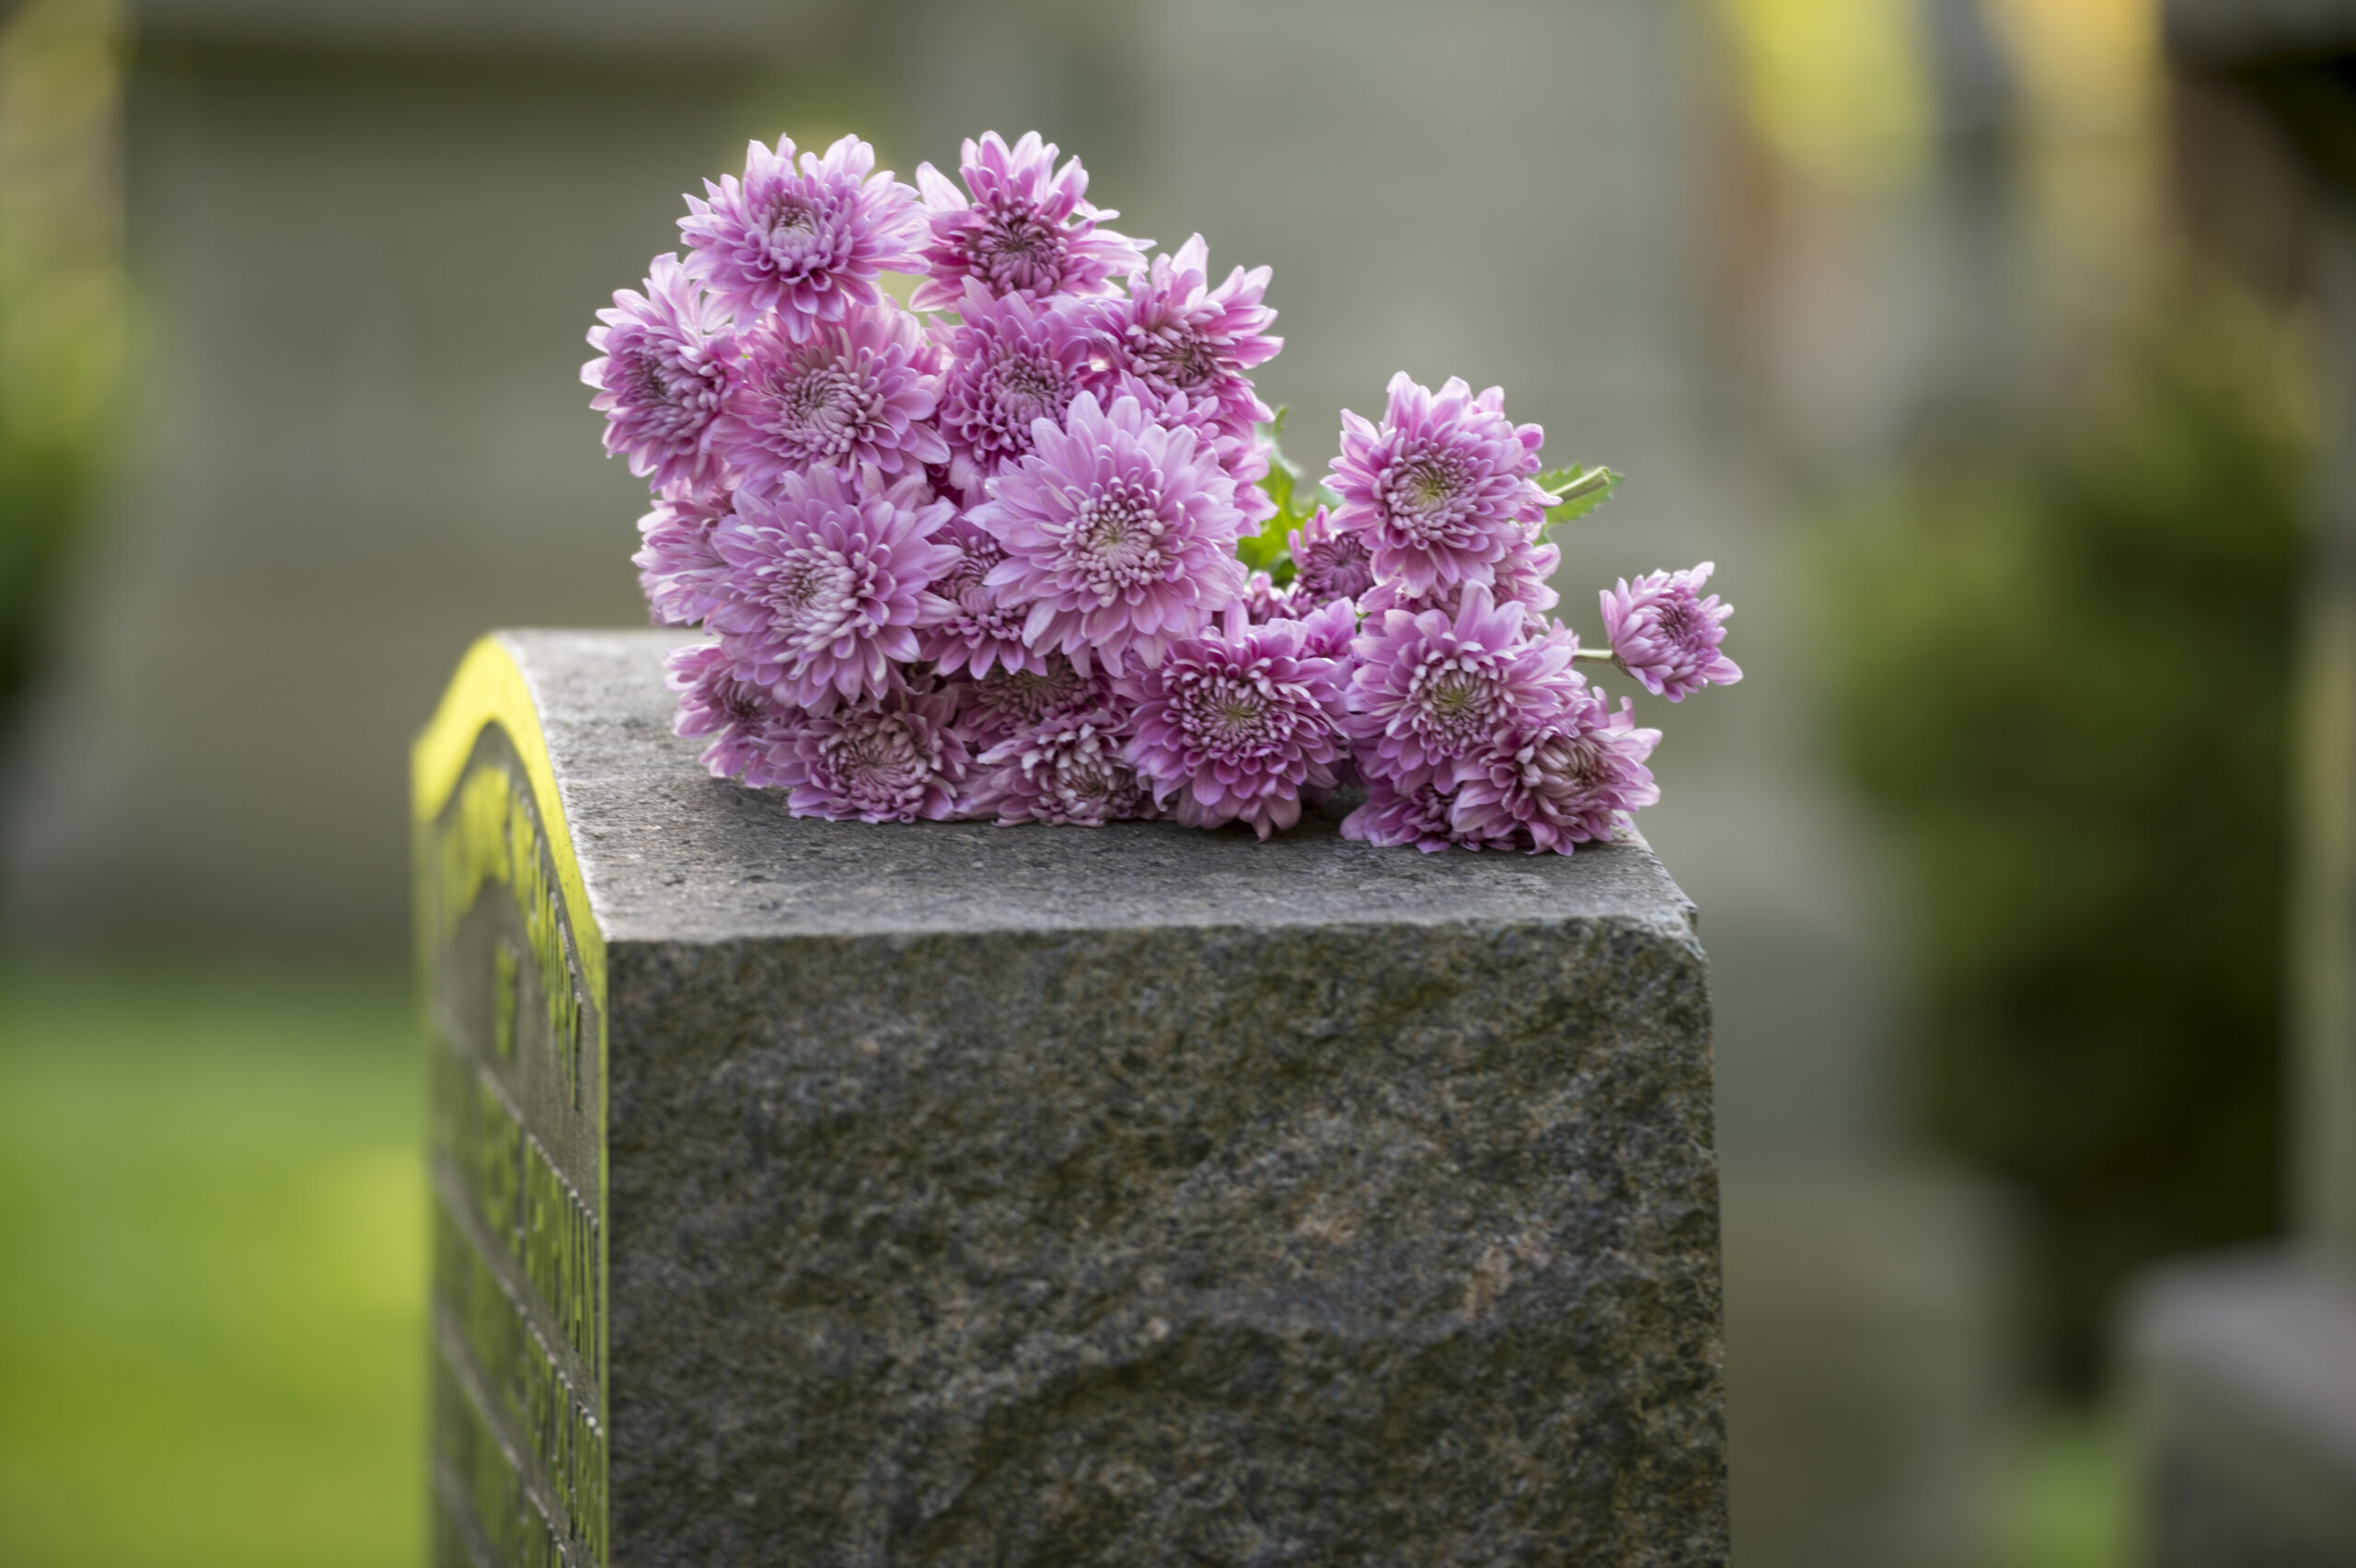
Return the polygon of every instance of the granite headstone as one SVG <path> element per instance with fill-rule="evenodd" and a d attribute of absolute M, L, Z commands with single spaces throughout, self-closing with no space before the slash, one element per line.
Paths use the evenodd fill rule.
<path fill-rule="evenodd" d="M 1316 823 L 1274 841 L 1143 823 L 1100 829 L 840 825 L 791 818 L 780 796 L 710 778 L 670 728 L 659 633 L 516 633 L 486 640 L 468 657 L 415 755 L 421 932 L 434 1039 L 435 1551 L 443 1563 L 1722 1564 L 1727 1551 L 1717 1224 L 1706 970 L 1689 905 L 1639 839 L 1546 858 L 1374 850 Z"/>

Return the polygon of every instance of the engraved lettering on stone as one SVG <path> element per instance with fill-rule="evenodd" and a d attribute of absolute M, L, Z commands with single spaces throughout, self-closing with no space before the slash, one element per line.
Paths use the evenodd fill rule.
<path fill-rule="evenodd" d="M 525 1487 L 517 1463 L 445 1358 L 435 1366 L 433 1394 L 433 1435 L 436 1457 L 435 1502 L 441 1509 L 463 1508 L 496 1562 L 520 1568 L 572 1568 L 554 1526 Z"/>
<path fill-rule="evenodd" d="M 594 1561 L 605 1556 L 600 1524 L 605 1516 L 606 1439 L 601 1427 L 517 1301 L 482 1259 L 445 1205 L 434 1205 L 434 1251 L 438 1304 L 511 1426 L 523 1432 L 542 1473 L 547 1476 L 567 1517 L 574 1523 Z"/>
<path fill-rule="evenodd" d="M 606 1561 L 607 1440 L 601 1415 L 605 1378 L 603 1239 L 595 1198 L 603 1138 L 597 1019 L 530 783 L 503 731 L 486 728 L 459 785 L 428 835 L 422 867 L 433 1017 L 431 1136 L 434 1167 L 434 1562 L 456 1568 L 597 1568 Z"/>
<path fill-rule="evenodd" d="M 453 1050 L 443 1046 L 435 1055 L 435 1096 L 447 1114 L 436 1120 L 437 1148 L 449 1162 L 484 1228 L 521 1268 L 571 1347 L 593 1378 L 603 1378 L 603 1334 L 597 1304 L 598 1223 L 572 1185 L 557 1171 L 540 1142 L 526 1131 L 492 1078 L 470 1066 Z"/>

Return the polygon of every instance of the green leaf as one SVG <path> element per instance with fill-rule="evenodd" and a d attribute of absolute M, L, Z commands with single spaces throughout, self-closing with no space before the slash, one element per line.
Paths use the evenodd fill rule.
<path fill-rule="evenodd" d="M 1277 586 L 1289 584 L 1296 570 L 1288 550 L 1289 535 L 1300 524 L 1300 518 L 1280 510 L 1257 534 L 1238 540 L 1235 554 L 1252 571 L 1267 571 Z"/>
<path fill-rule="evenodd" d="M 1624 477 L 1604 466 L 1590 467 L 1575 463 L 1567 467 L 1546 471 L 1538 478 L 1540 487 L 1559 499 L 1545 511 L 1545 527 L 1576 522 L 1605 503 L 1616 490 Z"/>
<path fill-rule="evenodd" d="M 1331 504 L 1322 488 L 1307 485 L 1305 471 L 1285 456 L 1278 443 L 1287 409 L 1278 409 L 1273 421 L 1257 428 L 1269 445 L 1270 471 L 1257 483 L 1275 503 L 1277 511 L 1256 534 L 1239 540 L 1235 554 L 1250 570 L 1268 571 L 1278 587 L 1290 583 L 1296 570 L 1288 548 L 1289 536 L 1306 521 L 1317 504 Z"/>

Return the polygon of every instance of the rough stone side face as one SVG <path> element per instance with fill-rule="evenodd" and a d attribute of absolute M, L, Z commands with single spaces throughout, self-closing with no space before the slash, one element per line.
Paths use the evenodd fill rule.
<path fill-rule="evenodd" d="M 611 1499 L 617 1562 L 836 1564 L 1721 1564 L 1726 1555 L 1716 1212 L 1704 962 L 1681 922 L 1585 916 L 1576 919 L 947 933 L 617 943 L 610 951 Z"/>

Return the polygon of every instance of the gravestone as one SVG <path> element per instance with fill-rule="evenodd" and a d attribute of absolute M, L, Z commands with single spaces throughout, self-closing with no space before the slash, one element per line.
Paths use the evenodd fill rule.
<path fill-rule="evenodd" d="M 1723 1563 L 1727 1553 L 1707 975 L 1689 903 L 1634 836 L 1565 859 L 1376 850 L 1314 822 L 1271 843 L 1151 823 L 1084 829 L 825 824 L 789 817 L 781 796 L 710 778 L 670 726 L 659 633 L 511 633 L 476 646 L 414 753 L 419 917 L 433 1040 L 435 1556 L 441 1563 Z"/>

